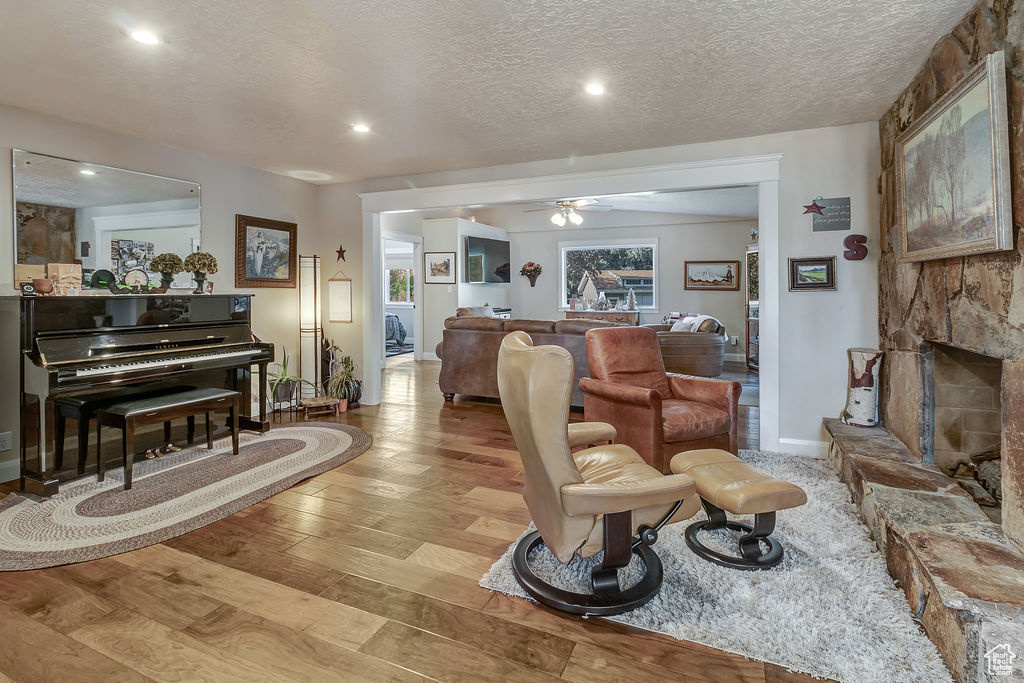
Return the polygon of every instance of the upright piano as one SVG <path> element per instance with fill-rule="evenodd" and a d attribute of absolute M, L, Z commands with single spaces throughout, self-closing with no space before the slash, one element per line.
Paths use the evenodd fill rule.
<path fill-rule="evenodd" d="M 55 493 L 60 482 L 78 475 L 73 463 L 56 469 L 55 450 L 54 402 L 64 397 L 91 397 L 114 391 L 129 393 L 135 388 L 142 392 L 157 386 L 171 391 L 177 386 L 230 388 L 242 392 L 240 428 L 264 432 L 270 427 L 266 417 L 266 367 L 274 358 L 274 345 L 260 342 L 251 331 L 252 295 L 120 295 L 64 297 L 27 297 L 21 300 L 21 488 L 44 496 Z M 251 417 L 252 366 L 258 366 L 258 418 Z"/>

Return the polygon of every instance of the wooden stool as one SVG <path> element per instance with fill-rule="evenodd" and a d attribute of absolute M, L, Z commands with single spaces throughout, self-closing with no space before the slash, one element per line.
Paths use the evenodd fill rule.
<path fill-rule="evenodd" d="M 311 416 L 321 415 L 338 414 L 339 399 L 327 396 L 307 398 L 300 398 L 300 405 L 303 411 L 303 419 L 307 419 Z"/>
<path fill-rule="evenodd" d="M 672 473 L 690 475 L 696 483 L 696 489 L 709 520 L 692 524 L 684 531 L 688 547 L 699 556 L 720 565 L 738 569 L 766 569 L 779 563 L 783 557 L 783 546 L 770 536 L 775 526 L 775 515 L 778 510 L 800 506 L 807 502 L 806 494 L 801 488 L 789 482 L 773 478 L 744 463 L 731 453 L 716 449 L 703 449 L 679 453 L 672 458 L 670 465 Z M 701 543 L 697 536 L 699 531 L 726 528 L 744 533 L 739 540 L 740 557 L 730 556 L 713 550 Z M 726 513 L 754 515 L 754 526 L 727 520 Z M 762 553 L 761 542 L 767 543 L 768 550 Z"/>
<path fill-rule="evenodd" d="M 194 417 L 198 414 L 206 414 L 207 449 L 213 449 L 211 414 L 216 409 L 229 408 L 229 425 L 231 430 L 233 454 L 238 454 L 238 425 L 240 393 L 232 390 L 208 388 L 167 394 L 115 404 L 97 411 L 97 446 L 98 480 L 103 481 L 105 474 L 105 464 L 102 455 L 102 438 L 101 430 L 104 425 L 122 429 L 122 446 L 124 462 L 124 486 L 126 490 L 131 488 L 135 427 L 164 421 L 165 440 L 169 439 L 170 420 L 185 417 L 189 419 L 189 443 L 191 443 L 194 431 Z"/>

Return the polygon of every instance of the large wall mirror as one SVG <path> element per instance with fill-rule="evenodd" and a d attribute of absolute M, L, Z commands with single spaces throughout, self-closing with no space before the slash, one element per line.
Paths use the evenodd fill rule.
<path fill-rule="evenodd" d="M 149 271 L 149 264 L 155 255 L 169 251 L 183 257 L 200 249 L 201 229 L 200 186 L 195 183 L 100 165 L 70 160 L 16 149 L 13 153 L 15 265 L 42 265 L 80 261 L 84 271 L 110 270 L 119 278 L 129 270 L 140 269 L 149 273 L 152 282 L 159 281 L 159 275 Z M 190 273 L 175 276 L 173 287 L 190 287 Z"/>

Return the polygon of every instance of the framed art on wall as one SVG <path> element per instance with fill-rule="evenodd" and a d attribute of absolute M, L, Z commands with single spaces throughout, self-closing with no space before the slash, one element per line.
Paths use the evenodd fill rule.
<path fill-rule="evenodd" d="M 725 260 L 721 261 L 684 261 L 684 290 L 702 290 L 739 291 L 739 283 L 740 262 L 736 260 Z"/>
<path fill-rule="evenodd" d="M 424 280 L 425 284 L 455 284 L 456 280 L 456 252 L 424 252 Z"/>
<path fill-rule="evenodd" d="M 795 258 L 788 258 L 789 270 L 789 291 L 819 291 L 836 289 L 836 279 L 835 272 L 836 256 L 829 257 Z"/>
<path fill-rule="evenodd" d="M 296 287 L 297 224 L 238 214 L 236 221 L 235 286 L 248 288 L 265 287 L 277 287 L 292 288 Z"/>
<path fill-rule="evenodd" d="M 921 261 L 1012 249 L 1012 229 L 1005 65 L 1002 51 L 990 54 L 898 137 L 896 143 L 897 222 L 900 231 L 901 261 Z"/>

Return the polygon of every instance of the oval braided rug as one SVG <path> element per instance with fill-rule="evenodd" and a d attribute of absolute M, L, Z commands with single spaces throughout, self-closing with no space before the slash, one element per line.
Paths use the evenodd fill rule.
<path fill-rule="evenodd" d="M 373 440 L 366 431 L 349 425 L 326 423 L 306 423 L 275 428 L 266 434 L 241 433 L 239 455 L 232 455 L 230 438 L 215 441 L 213 451 L 196 445 L 162 458 L 134 463 L 132 490 L 124 491 L 122 469 L 109 469 L 104 483 L 90 477 L 63 485 L 59 494 L 40 503 L 14 493 L 0 501 L 0 571 L 35 569 L 102 558 L 159 543 L 214 522 L 257 503 L 309 477 L 328 471 L 368 450 Z"/>

